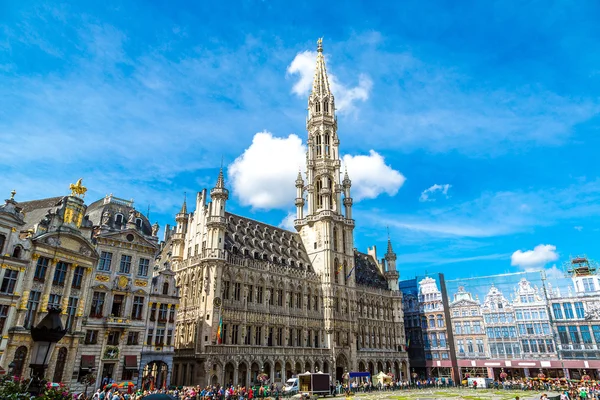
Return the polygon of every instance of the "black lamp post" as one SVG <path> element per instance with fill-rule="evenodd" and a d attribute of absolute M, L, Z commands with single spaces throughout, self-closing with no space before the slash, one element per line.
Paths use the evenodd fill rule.
<path fill-rule="evenodd" d="M 32 349 L 31 362 L 30 366 L 32 379 L 30 385 L 29 392 L 35 395 L 40 393 L 45 382 L 43 380 L 44 372 L 48 365 L 48 362 L 56 345 L 65 335 L 67 331 L 64 329 L 60 315 L 62 310 L 57 307 L 49 307 L 46 316 L 41 320 L 37 326 L 31 328 L 31 334 L 34 344 Z"/>

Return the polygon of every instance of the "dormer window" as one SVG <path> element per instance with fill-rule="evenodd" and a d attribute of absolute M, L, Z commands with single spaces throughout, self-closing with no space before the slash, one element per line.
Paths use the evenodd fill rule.
<path fill-rule="evenodd" d="M 18 245 L 14 247 L 12 255 L 13 258 L 21 258 L 23 248 L 19 245 Z"/>
<path fill-rule="evenodd" d="M 115 217 L 115 223 L 118 225 L 122 225 L 124 220 L 124 218 L 122 214 L 116 214 Z"/>
<path fill-rule="evenodd" d="M 1 254 L 4 247 L 6 240 L 6 236 L 1 234 L 0 235 L 0 252 Z"/>
<path fill-rule="evenodd" d="M 139 229 L 141 229 L 142 225 L 142 219 L 140 218 L 136 218 L 135 223 L 136 227 Z"/>
<path fill-rule="evenodd" d="M 166 281 L 164 284 L 163 282 L 163 286 L 162 293 L 163 295 L 167 295 L 169 291 L 169 285 Z"/>

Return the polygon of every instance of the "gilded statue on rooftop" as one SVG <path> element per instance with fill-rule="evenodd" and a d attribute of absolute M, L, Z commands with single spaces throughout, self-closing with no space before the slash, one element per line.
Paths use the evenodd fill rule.
<path fill-rule="evenodd" d="M 70 184 L 71 196 L 84 197 L 87 190 L 87 188 L 82 185 L 82 178 L 81 178 L 74 184 Z"/>

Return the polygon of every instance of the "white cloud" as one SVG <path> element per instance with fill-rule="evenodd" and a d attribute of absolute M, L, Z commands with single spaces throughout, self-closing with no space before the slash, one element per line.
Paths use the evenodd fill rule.
<path fill-rule="evenodd" d="M 565 278 L 565 273 L 564 271 L 560 269 L 554 264 L 553 266 L 545 270 L 546 276 L 548 279 L 553 280 L 561 280 Z"/>
<path fill-rule="evenodd" d="M 296 218 L 296 213 L 294 212 L 288 212 L 288 213 L 284 218 L 278 225 L 278 227 L 291 231 L 295 231 L 294 222 Z"/>
<path fill-rule="evenodd" d="M 298 173 L 298 169 L 304 167 L 306 149 L 301 140 L 297 135 L 292 134 L 285 138 L 274 137 L 271 133 L 265 131 L 255 134 L 252 143 L 229 167 L 228 174 L 235 195 L 242 205 L 249 205 L 258 209 L 289 209 L 295 197 L 295 190 L 294 182 Z"/>
<path fill-rule="evenodd" d="M 248 205 L 258 209 L 289 209 L 296 196 L 296 189 L 294 184 L 299 168 L 304 172 L 305 166 L 306 148 L 299 137 L 293 133 L 286 138 L 276 137 L 266 131 L 255 134 L 252 143 L 229 167 L 228 175 L 235 195 L 242 205 Z M 381 194 L 395 195 L 406 179 L 400 172 L 385 164 L 384 158 L 372 149 L 369 155 L 343 155 L 343 166 L 347 168 L 352 184 L 352 195 L 355 201 L 375 198 Z"/>
<path fill-rule="evenodd" d="M 513 253 L 511 257 L 511 265 L 520 267 L 526 269 L 532 269 L 542 267 L 550 262 L 558 259 L 558 255 L 556 251 L 556 246 L 540 244 L 532 250 L 522 251 L 518 250 Z"/>
<path fill-rule="evenodd" d="M 372 88 L 372 81 L 368 75 L 361 73 L 358 77 L 358 85 L 353 87 L 342 84 L 335 75 L 328 71 L 328 76 L 331 88 L 336 100 L 336 109 L 341 113 L 351 113 L 355 108 L 355 102 L 368 100 L 370 92 Z M 304 97 L 310 92 L 312 85 L 315 69 L 315 61 L 318 53 L 311 51 L 306 51 L 298 53 L 287 69 L 288 74 L 298 75 L 298 81 L 292 86 L 292 92 L 299 96 Z"/>
<path fill-rule="evenodd" d="M 357 201 L 364 199 L 371 199 L 375 198 L 381 194 L 386 193 L 391 196 L 395 195 L 404 183 L 406 179 L 400 172 L 385 164 L 385 158 L 374 150 L 370 150 L 369 155 L 343 155 L 343 165 L 348 171 L 349 176 L 352 182 L 352 197 Z"/>
<path fill-rule="evenodd" d="M 436 192 L 440 191 L 447 199 L 448 197 L 448 192 L 449 188 L 453 185 L 447 184 L 440 185 L 438 184 L 434 184 L 434 185 L 423 191 L 420 196 L 419 201 L 424 202 L 431 201 L 435 201 L 434 197 L 433 199 L 429 197 Z"/>
<path fill-rule="evenodd" d="M 574 229 L 580 232 L 583 230 L 583 226 L 575 226 Z"/>

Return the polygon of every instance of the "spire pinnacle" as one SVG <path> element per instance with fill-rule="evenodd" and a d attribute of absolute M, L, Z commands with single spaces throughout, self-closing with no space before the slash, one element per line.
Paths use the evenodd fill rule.
<path fill-rule="evenodd" d="M 323 55 L 322 38 L 317 41 L 317 55 L 316 68 L 314 78 L 312 91 L 311 95 L 323 96 L 330 95 L 330 88 L 325 64 L 325 60 Z"/>
<path fill-rule="evenodd" d="M 180 214 L 187 214 L 187 206 L 186 202 L 187 198 L 187 194 L 188 193 L 184 192 L 184 199 L 180 212 Z"/>
<path fill-rule="evenodd" d="M 225 187 L 224 182 L 224 180 L 223 167 L 221 166 L 217 182 L 215 188 L 223 189 Z"/>

